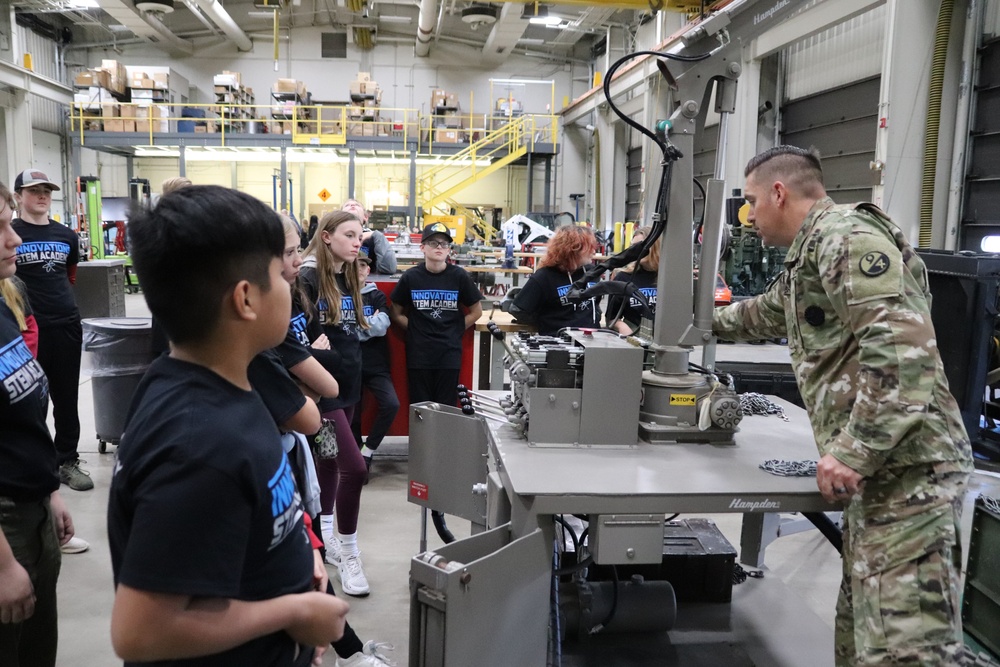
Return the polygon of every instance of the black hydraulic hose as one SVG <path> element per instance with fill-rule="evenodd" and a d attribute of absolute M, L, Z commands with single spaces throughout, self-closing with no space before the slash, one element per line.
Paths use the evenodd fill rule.
<path fill-rule="evenodd" d="M 802 512 L 803 516 L 811 522 L 828 540 L 839 553 L 842 553 L 843 545 L 843 537 L 841 529 L 835 525 L 825 513 L 821 512 Z"/>
<path fill-rule="evenodd" d="M 553 519 L 563 527 L 570 535 L 574 546 L 574 553 L 579 555 L 580 551 L 580 542 L 572 526 L 560 515 L 554 515 Z"/>
<path fill-rule="evenodd" d="M 594 634 L 598 633 L 609 625 L 613 619 L 617 610 L 620 584 L 616 566 L 611 564 L 611 569 L 613 578 L 612 597 L 612 601 L 608 612 L 605 618 L 596 626 L 590 629 L 589 633 Z"/>
<path fill-rule="evenodd" d="M 439 537 L 445 544 L 449 544 L 455 541 L 455 537 L 448 528 L 446 523 L 444 514 L 436 510 L 431 511 L 432 522 Z"/>

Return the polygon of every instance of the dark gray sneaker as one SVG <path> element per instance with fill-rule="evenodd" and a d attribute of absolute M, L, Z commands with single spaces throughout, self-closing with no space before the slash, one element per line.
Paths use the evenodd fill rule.
<path fill-rule="evenodd" d="M 61 483 L 68 485 L 71 489 L 78 491 L 84 491 L 93 489 L 94 484 L 90 476 L 90 473 L 80 468 L 80 459 L 62 464 L 59 469 L 59 475 Z"/>

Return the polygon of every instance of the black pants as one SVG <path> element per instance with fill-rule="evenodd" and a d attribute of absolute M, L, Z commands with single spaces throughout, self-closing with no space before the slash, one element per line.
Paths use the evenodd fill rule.
<path fill-rule="evenodd" d="M 408 379 L 409 399 L 411 404 L 427 401 L 433 401 L 443 404 L 457 407 L 458 399 L 458 384 L 460 369 L 417 369 L 409 368 L 408 373 Z"/>
<path fill-rule="evenodd" d="M 81 360 L 82 330 L 80 320 L 68 324 L 39 326 L 38 343 L 38 360 L 48 379 L 55 426 L 54 440 L 60 464 L 76 461 L 80 432 L 78 405 Z"/>
<path fill-rule="evenodd" d="M 399 409 L 400 405 L 389 370 L 377 371 L 371 374 L 363 373 L 363 386 L 367 389 L 377 405 L 377 412 L 368 434 L 368 438 L 365 444 L 370 450 L 377 450 L 392 424 Z M 362 440 L 362 413 L 365 403 L 364 394 L 360 403 L 354 413 L 351 426 L 357 443 L 361 446 Z"/>

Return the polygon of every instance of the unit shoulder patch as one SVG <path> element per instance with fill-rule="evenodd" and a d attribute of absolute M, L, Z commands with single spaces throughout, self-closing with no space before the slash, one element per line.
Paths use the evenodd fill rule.
<path fill-rule="evenodd" d="M 889 258 L 885 253 L 877 251 L 873 251 L 865 254 L 861 259 L 859 263 L 859 268 L 862 274 L 869 277 L 876 277 L 885 273 L 890 267 L 891 262 Z"/>

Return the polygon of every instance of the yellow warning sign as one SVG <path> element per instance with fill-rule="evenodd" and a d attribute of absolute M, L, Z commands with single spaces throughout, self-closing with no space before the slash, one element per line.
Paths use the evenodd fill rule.
<path fill-rule="evenodd" d="M 324 203 L 333 195 L 325 188 L 318 193 L 319 197 Z"/>
<path fill-rule="evenodd" d="M 674 394 L 670 396 L 669 405 L 692 406 L 696 405 L 696 395 L 690 394 Z"/>

